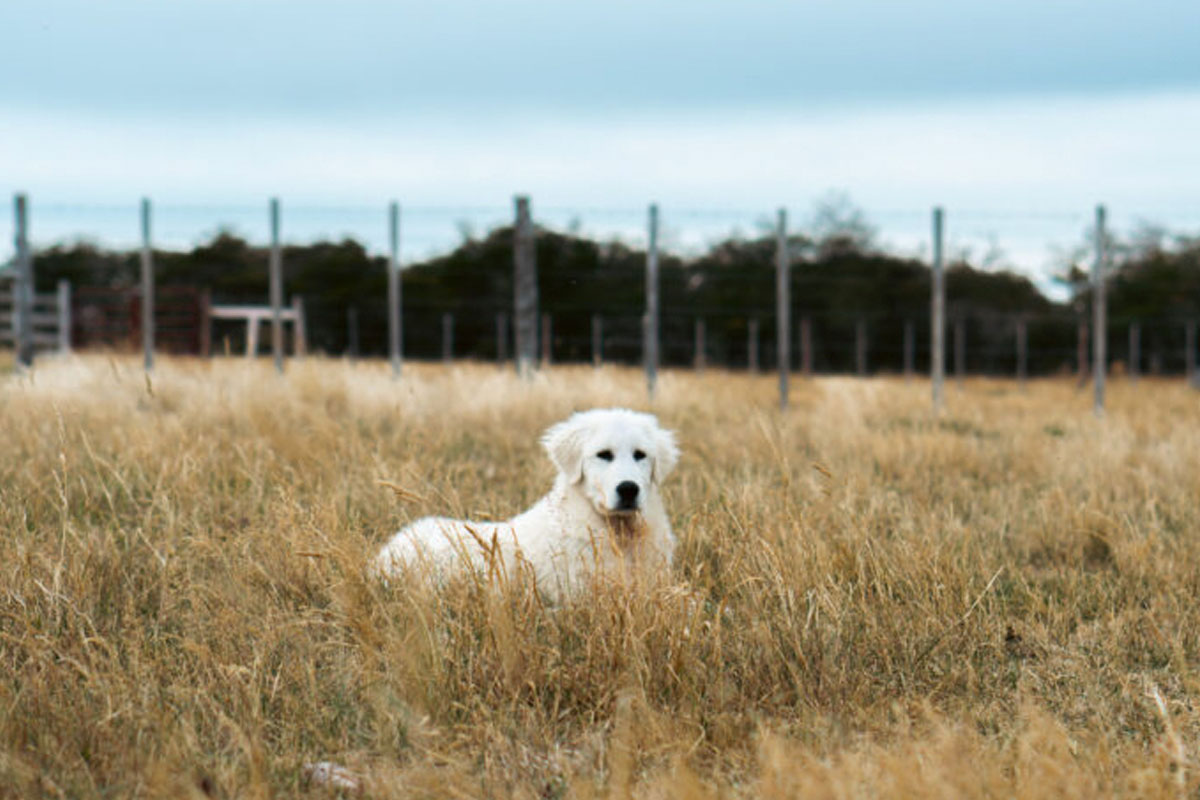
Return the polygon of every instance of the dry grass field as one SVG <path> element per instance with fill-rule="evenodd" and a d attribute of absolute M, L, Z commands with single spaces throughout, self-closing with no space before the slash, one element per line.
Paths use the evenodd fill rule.
<path fill-rule="evenodd" d="M 500 519 L 528 507 L 549 485 L 553 471 L 535 443 L 541 430 L 576 409 L 616 404 L 647 408 L 638 371 L 558 366 L 526 385 L 491 365 L 413 365 L 394 383 L 384 365 L 309 359 L 277 378 L 268 362 L 163 360 L 150 381 L 131 357 L 43 360 L 31 375 L 0 377 L 0 797 L 328 797 L 332 790 L 305 778 L 305 762 L 336 761 L 357 776 L 363 797 L 779 798 L 902 797 L 1197 797 L 1200 767 L 1200 397 L 1179 382 L 1113 383 L 1107 420 L 1092 418 L 1090 393 L 1066 381 L 1034 381 L 1023 394 L 1011 383 L 979 380 L 948 389 L 948 412 L 932 420 L 926 382 L 832 378 L 793 382 L 793 409 L 777 413 L 774 377 L 668 372 L 650 409 L 679 434 L 685 455 L 664 490 L 680 544 L 671 583 L 647 588 L 600 587 L 579 601 L 548 607 L 525 583 L 382 586 L 365 573 L 366 558 L 404 522 L 432 512 Z"/>

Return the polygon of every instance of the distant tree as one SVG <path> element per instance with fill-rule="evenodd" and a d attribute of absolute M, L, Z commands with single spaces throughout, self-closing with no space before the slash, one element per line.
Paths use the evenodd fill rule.
<path fill-rule="evenodd" d="M 876 228 L 868 222 L 865 212 L 853 202 L 846 192 L 834 191 L 827 193 L 817 201 L 808 228 L 812 241 L 816 244 L 818 258 L 822 259 L 846 251 L 867 252 L 875 246 Z"/>
<path fill-rule="evenodd" d="M 35 276 L 36 290 L 40 292 L 52 292 L 58 280 L 68 280 L 75 286 L 90 286 L 108 288 L 125 288 L 135 285 L 137 280 L 136 261 L 132 254 L 107 251 L 84 239 L 68 245 L 58 244 L 35 253 Z"/>
<path fill-rule="evenodd" d="M 997 236 L 993 233 L 989 233 L 987 239 L 987 247 L 980 259 L 980 268 L 986 271 L 1012 270 L 1007 253 L 1000 244 Z"/>
<path fill-rule="evenodd" d="M 1168 249 L 1169 233 L 1165 227 L 1142 219 L 1137 225 L 1131 235 L 1127 247 L 1127 257 L 1137 260 L 1145 259 Z"/>

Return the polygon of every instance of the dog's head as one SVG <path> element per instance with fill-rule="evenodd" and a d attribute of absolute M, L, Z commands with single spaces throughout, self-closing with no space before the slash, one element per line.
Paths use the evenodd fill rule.
<path fill-rule="evenodd" d="M 570 483 L 579 484 L 586 497 L 601 515 L 630 514 L 640 511 L 652 486 L 662 481 L 673 469 L 679 457 L 679 451 L 672 433 L 659 427 L 657 419 L 653 415 L 622 409 L 598 409 L 578 413 L 548 429 L 541 440 L 555 466 Z"/>

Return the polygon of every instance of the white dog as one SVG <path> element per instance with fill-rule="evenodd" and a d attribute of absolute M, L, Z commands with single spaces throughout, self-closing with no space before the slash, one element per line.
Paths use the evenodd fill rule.
<path fill-rule="evenodd" d="M 658 488 L 674 467 L 680 454 L 672 433 L 659 427 L 656 417 L 624 409 L 599 409 L 578 413 L 548 429 L 540 440 L 558 471 L 552 490 L 531 508 L 507 522 L 472 522 L 441 518 L 423 518 L 402 529 L 379 552 L 374 567 L 382 576 L 398 575 L 416 565 L 442 577 L 447 570 L 464 564 L 475 569 L 500 568 L 510 575 L 522 564 L 531 570 L 541 591 L 558 600 L 587 587 L 596 572 L 626 577 L 637 571 L 663 575 L 671 564 L 675 543 Z"/>

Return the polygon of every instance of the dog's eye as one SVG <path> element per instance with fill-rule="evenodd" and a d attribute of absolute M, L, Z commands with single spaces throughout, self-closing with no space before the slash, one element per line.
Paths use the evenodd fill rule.
<path fill-rule="evenodd" d="M 646 457 L 646 453 L 641 450 L 635 450 L 633 454 L 634 461 L 638 461 L 642 460 Z"/>
<path fill-rule="evenodd" d="M 611 462 L 614 458 L 613 452 L 607 449 L 600 451 L 595 455 L 600 459 Z"/>

